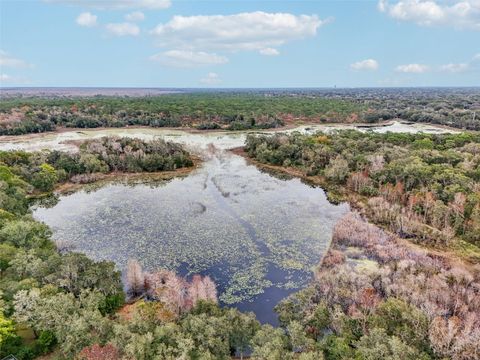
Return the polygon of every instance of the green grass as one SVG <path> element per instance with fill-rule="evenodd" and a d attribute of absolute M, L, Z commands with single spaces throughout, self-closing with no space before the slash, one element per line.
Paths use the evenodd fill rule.
<path fill-rule="evenodd" d="M 455 241 L 453 245 L 452 244 L 452 249 L 456 255 L 460 257 L 468 260 L 473 263 L 480 263 L 480 247 L 460 239 L 456 241 Z"/>

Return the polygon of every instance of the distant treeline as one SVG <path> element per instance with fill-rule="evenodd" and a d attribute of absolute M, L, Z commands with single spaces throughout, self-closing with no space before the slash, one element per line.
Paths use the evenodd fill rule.
<path fill-rule="evenodd" d="M 63 98 L 53 99 L 34 98 L 24 99 L 7 99 L 0 101 L 0 135 L 16 135 L 28 133 L 51 131 L 59 127 L 85 128 L 139 126 L 164 127 L 191 127 L 201 129 L 216 129 L 237 130 L 275 128 L 296 117 L 309 118 L 325 121 L 343 121 L 352 114 L 360 112 L 364 107 L 348 101 L 300 96 L 273 96 L 250 94 L 194 93 L 196 94 L 173 94 L 154 97 L 136 98 L 104 97 L 67 99 Z"/>
<path fill-rule="evenodd" d="M 230 92 L 197 92 L 146 97 L 108 97 L 104 96 L 71 98 L 17 98 L 7 97 L 0 101 L 0 135 L 14 135 L 50 131 L 60 127 L 85 128 L 137 126 L 166 127 L 190 127 L 205 130 L 214 129 L 237 130 L 274 128 L 297 121 L 324 122 L 368 122 L 373 123 L 397 118 L 414 122 L 425 122 L 475 130 L 480 130 L 480 92 L 474 89 L 468 91 L 464 89 L 412 89 L 408 90 L 368 89 L 326 91 L 313 90 Z"/>

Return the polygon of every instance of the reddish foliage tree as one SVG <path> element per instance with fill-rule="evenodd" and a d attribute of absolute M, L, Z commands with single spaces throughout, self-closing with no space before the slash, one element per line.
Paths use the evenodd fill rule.
<path fill-rule="evenodd" d="M 348 314 L 361 320 L 366 318 L 369 312 L 373 311 L 381 298 L 379 294 L 385 297 L 395 297 L 417 307 L 430 319 L 430 341 L 434 350 L 439 356 L 458 360 L 479 358 L 480 350 L 480 283 L 477 275 L 465 267 L 449 258 L 410 246 L 398 238 L 388 235 L 376 226 L 369 224 L 356 214 L 350 213 L 339 220 L 334 229 L 333 246 L 357 246 L 364 254 L 378 262 L 379 269 L 369 274 L 358 273 L 349 268 L 347 263 L 339 263 L 330 267 L 322 266 L 316 275 L 318 296 L 330 306 L 340 305 Z M 367 322 L 363 320 L 362 325 L 367 326 Z"/>
<path fill-rule="evenodd" d="M 120 359 L 119 353 L 116 347 L 111 344 L 106 344 L 105 346 L 101 346 L 98 344 L 94 344 L 81 350 L 81 351 L 78 355 L 78 359 L 83 360 L 116 360 Z"/>

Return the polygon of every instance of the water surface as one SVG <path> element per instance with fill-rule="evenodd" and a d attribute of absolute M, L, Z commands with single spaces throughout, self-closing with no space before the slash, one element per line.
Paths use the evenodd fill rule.
<path fill-rule="evenodd" d="M 242 146 L 248 133 L 259 133 L 255 131 L 250 132 L 242 131 L 237 132 L 229 131 L 208 131 L 194 132 L 175 129 L 153 128 L 110 128 L 108 129 L 88 129 L 15 136 L 0 136 L 0 150 L 22 150 L 35 151 L 49 149 L 76 151 L 77 147 L 70 141 L 86 140 L 106 136 L 136 137 L 145 140 L 160 138 L 181 143 L 187 146 L 191 150 L 195 151 L 199 148 L 204 148 L 212 142 L 217 148 L 226 149 Z M 402 132 L 415 133 L 419 132 L 432 133 L 454 133 L 458 131 L 427 124 L 416 123 L 410 124 L 395 121 L 386 126 L 364 126 L 351 124 L 303 125 L 287 130 L 272 130 L 263 132 L 269 134 L 278 132 L 291 133 L 296 131 L 307 134 L 312 134 L 318 131 L 330 132 L 335 130 L 354 129 L 361 131 L 389 132 Z"/>
<path fill-rule="evenodd" d="M 309 186 L 296 179 L 278 179 L 246 163 L 244 159 L 225 150 L 243 145 L 246 133 L 207 132 L 197 133 L 165 129 L 137 128 L 76 131 L 25 136 L 0 138 L 0 149 L 22 149 L 26 150 L 57 149 L 76 151 L 76 147 L 68 142 L 110 135 L 137 137 L 147 140 L 159 137 L 184 144 L 204 158 L 204 164 L 185 178 L 177 178 L 170 181 L 141 183 L 134 186 L 123 183 L 107 183 L 100 187 L 87 187 L 73 194 L 61 196 L 55 207 L 34 209 L 34 217 L 49 225 L 54 231 L 54 240 L 98 260 L 112 260 L 123 271 L 129 258 L 137 259 L 145 269 L 151 271 L 161 268 L 174 270 L 187 277 L 195 273 L 210 275 L 217 283 L 221 303 L 255 312 L 260 321 L 276 324 L 273 306 L 289 294 L 303 287 L 310 281 L 313 269 L 328 248 L 334 223 L 349 207 L 345 204 L 337 206 L 329 203 L 322 189 Z M 368 131 L 444 132 L 444 130 L 427 125 L 394 123 L 391 127 L 377 127 Z M 332 126 L 316 125 L 299 127 L 286 132 L 297 131 L 311 133 L 319 130 L 328 131 L 352 127 L 345 125 Z"/>
<path fill-rule="evenodd" d="M 54 239 L 99 260 L 112 260 L 123 270 L 129 258 L 137 259 L 147 271 L 166 267 L 187 276 L 195 273 L 208 274 L 216 281 L 222 304 L 234 305 L 243 310 L 254 310 L 261 321 L 276 323 L 272 308 L 277 302 L 293 291 L 305 286 L 311 278 L 312 270 L 329 246 L 333 224 L 347 209 L 347 205 L 336 206 L 329 203 L 322 189 L 307 186 L 297 179 L 281 180 L 261 172 L 255 166 L 247 165 L 244 158 L 218 150 L 202 166 L 187 177 L 159 183 L 130 186 L 123 184 L 108 184 L 95 191 L 83 190 L 61 198 L 57 205 L 51 208 L 39 208 L 34 211 L 34 217 L 48 224 L 54 230 Z"/>

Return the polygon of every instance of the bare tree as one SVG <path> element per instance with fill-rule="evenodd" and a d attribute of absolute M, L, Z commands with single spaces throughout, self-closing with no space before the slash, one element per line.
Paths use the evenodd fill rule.
<path fill-rule="evenodd" d="M 205 276 L 203 280 L 206 296 L 207 299 L 216 303 L 217 301 L 217 294 L 216 285 L 212 279 L 208 276 Z"/>
<path fill-rule="evenodd" d="M 130 259 L 127 266 L 127 288 L 130 295 L 135 297 L 139 296 L 143 294 L 145 290 L 145 275 L 140 264 L 136 261 L 138 260 Z"/>

